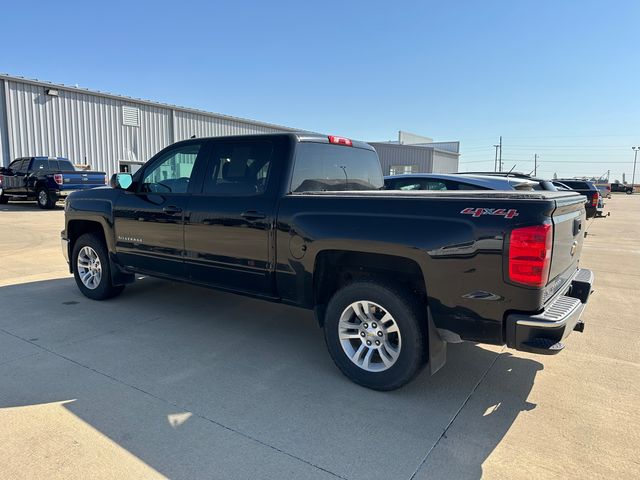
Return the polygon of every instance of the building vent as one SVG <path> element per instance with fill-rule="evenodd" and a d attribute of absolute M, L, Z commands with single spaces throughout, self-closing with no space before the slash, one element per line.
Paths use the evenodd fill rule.
<path fill-rule="evenodd" d="M 123 121 L 123 125 L 127 126 L 138 127 L 140 126 L 140 112 L 138 108 L 127 106 L 123 106 L 122 109 Z"/>

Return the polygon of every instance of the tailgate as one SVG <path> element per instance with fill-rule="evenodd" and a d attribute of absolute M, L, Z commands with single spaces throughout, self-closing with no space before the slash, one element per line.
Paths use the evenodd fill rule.
<path fill-rule="evenodd" d="M 576 270 L 580 256 L 584 238 L 584 232 L 586 228 L 586 218 L 583 197 L 578 195 L 556 199 L 556 208 L 552 215 L 552 221 L 554 228 L 552 254 L 549 278 L 549 283 L 560 286 L 566 281 L 564 273 L 571 274 Z"/>
<path fill-rule="evenodd" d="M 77 189 L 88 188 L 105 185 L 105 174 L 101 172 L 81 172 L 75 171 L 73 172 L 62 172 L 63 182 L 62 187 L 66 189 L 71 189 L 72 188 Z"/>

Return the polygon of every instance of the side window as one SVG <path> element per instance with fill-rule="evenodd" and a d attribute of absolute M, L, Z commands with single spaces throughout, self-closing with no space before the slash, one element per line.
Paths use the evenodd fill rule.
<path fill-rule="evenodd" d="M 32 168 L 33 171 L 44 170 L 48 169 L 49 168 L 49 164 L 48 160 L 42 159 L 38 159 L 40 160 L 34 160 Z"/>
<path fill-rule="evenodd" d="M 416 179 L 409 178 L 396 181 L 394 185 L 393 184 L 393 189 L 406 191 L 415 190 L 447 190 L 447 187 L 443 181 L 436 180 L 420 179 Z"/>
<path fill-rule="evenodd" d="M 14 174 L 19 171 L 19 169 L 23 161 L 24 160 L 15 160 L 8 167 Z"/>
<path fill-rule="evenodd" d="M 14 173 L 21 173 L 23 174 L 27 172 L 28 164 L 29 166 L 30 160 L 28 159 L 21 159 L 23 160 L 18 160 L 11 165 L 10 167 Z"/>
<path fill-rule="evenodd" d="M 444 182 L 442 181 L 431 180 L 426 182 L 425 181 L 425 185 L 424 189 L 426 190 L 435 191 L 447 190 L 447 188 Z"/>
<path fill-rule="evenodd" d="M 246 196 L 258 195 L 264 193 L 267 186 L 273 150 L 272 143 L 263 141 L 246 142 L 222 142 L 214 144 L 211 155 L 207 163 L 203 193 L 215 195 Z"/>
<path fill-rule="evenodd" d="M 461 182 L 450 182 L 451 184 L 449 187 L 450 190 L 484 190 L 488 189 L 486 187 L 478 186 Z"/>
<path fill-rule="evenodd" d="M 190 144 L 181 146 L 167 152 L 145 172 L 141 184 L 141 191 L 145 192 L 162 193 L 186 193 L 195 163 L 197 157 L 201 147 L 201 144 Z"/>
<path fill-rule="evenodd" d="M 403 181 L 397 182 L 395 186 L 394 185 L 394 189 L 406 191 L 413 190 L 420 190 L 424 189 L 420 181 L 416 180 L 417 181 Z"/>

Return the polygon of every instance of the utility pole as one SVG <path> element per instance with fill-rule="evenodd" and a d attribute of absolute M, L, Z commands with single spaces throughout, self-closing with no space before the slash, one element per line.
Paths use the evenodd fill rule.
<path fill-rule="evenodd" d="M 537 154 L 534 154 L 534 177 L 538 176 L 537 175 Z"/>
<path fill-rule="evenodd" d="M 632 178 L 632 192 L 634 191 L 635 187 L 635 177 L 636 165 L 638 150 L 640 150 L 640 146 L 636 146 L 631 148 L 634 150 L 634 164 Z"/>
<path fill-rule="evenodd" d="M 502 172 L 502 136 L 500 136 L 499 145 L 499 172 Z"/>
<path fill-rule="evenodd" d="M 498 151 L 499 145 L 497 144 L 492 146 L 496 149 L 495 153 L 494 168 L 494 172 L 497 172 L 498 170 Z"/>

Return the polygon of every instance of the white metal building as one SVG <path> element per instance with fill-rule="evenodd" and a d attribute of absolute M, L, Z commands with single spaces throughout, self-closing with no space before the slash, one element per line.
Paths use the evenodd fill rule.
<path fill-rule="evenodd" d="M 8 75 L 0 73 L 0 166 L 6 166 L 15 158 L 29 156 L 68 157 L 73 163 L 87 165 L 93 170 L 105 171 L 109 176 L 118 171 L 134 172 L 158 151 L 174 142 L 194 136 L 198 137 L 300 131 L 292 128 L 171 105 Z M 459 142 L 433 142 L 430 138 L 400 131 L 397 142 L 371 142 L 379 155 L 385 176 L 391 173 L 426 172 L 450 173 L 458 170 Z"/>
<path fill-rule="evenodd" d="M 25 156 L 63 156 L 78 164 L 88 164 L 94 170 L 105 171 L 109 175 L 119 171 L 133 171 L 161 149 L 177 141 L 189 138 L 194 135 L 198 137 L 294 131 L 290 128 L 186 108 L 46 82 L 0 74 L 0 165 L 6 166 L 15 158 Z"/>
<path fill-rule="evenodd" d="M 456 141 L 448 142 L 435 142 L 430 138 L 406 132 L 400 131 L 398 135 L 398 141 L 382 142 L 369 142 L 376 150 L 380 159 L 384 175 L 390 175 L 408 173 L 454 173 L 459 171 L 460 142 Z"/>

